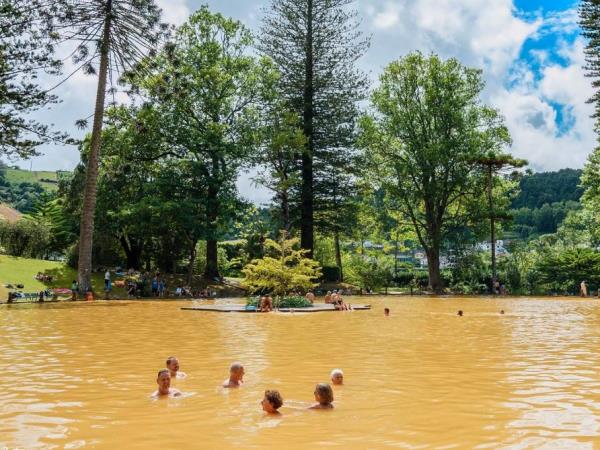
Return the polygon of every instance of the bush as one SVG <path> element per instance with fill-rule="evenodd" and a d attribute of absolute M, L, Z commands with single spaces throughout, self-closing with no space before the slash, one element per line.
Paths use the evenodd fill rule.
<path fill-rule="evenodd" d="M 267 291 L 272 292 L 276 295 L 283 296 L 287 292 L 298 289 L 305 290 L 313 288 L 318 284 L 314 282 L 321 277 L 321 269 L 318 263 L 306 256 L 307 251 L 302 249 L 296 249 L 299 243 L 299 238 L 287 239 L 286 231 L 281 231 L 279 242 L 268 239 L 265 242 L 265 248 L 273 255 L 254 260 L 243 269 L 245 277 L 244 283 L 253 293 Z"/>
<path fill-rule="evenodd" d="M 537 262 L 535 269 L 539 274 L 539 281 L 545 285 L 550 291 L 561 293 L 565 292 L 574 293 L 578 293 L 580 282 L 586 279 L 590 288 L 597 287 L 600 283 L 600 252 L 594 250 L 589 248 L 575 248 L 550 252 L 543 254 L 541 260 Z"/>
<path fill-rule="evenodd" d="M 46 257 L 48 252 L 48 248 L 51 238 L 51 232 L 48 226 L 44 224 L 25 219 L 22 219 L 15 223 L 10 223 L 0 219 L 0 244 L 6 254 L 19 257 L 40 258 Z"/>
<path fill-rule="evenodd" d="M 304 308 L 312 306 L 309 300 L 304 297 L 300 296 L 291 296 L 287 297 L 276 297 L 273 301 L 273 306 L 276 308 Z M 252 297 L 247 300 L 246 306 L 254 306 L 258 308 L 260 299 L 259 297 Z"/>

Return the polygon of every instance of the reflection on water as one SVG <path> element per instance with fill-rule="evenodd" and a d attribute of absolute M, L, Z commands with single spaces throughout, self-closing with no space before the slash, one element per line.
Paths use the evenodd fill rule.
<path fill-rule="evenodd" d="M 191 448 L 242 448 L 334 446 L 340 448 L 424 448 L 587 449 L 600 448 L 600 301 L 572 299 L 414 299 L 386 297 L 367 299 L 375 307 L 371 311 L 307 314 L 222 314 L 179 310 L 184 302 L 98 302 L 91 304 L 14 305 L 0 307 L 0 391 L 0 446 L 31 448 Z M 173 381 L 173 386 L 187 394 L 180 398 L 151 401 L 156 375 L 169 355 L 177 355 L 188 378 Z M 331 368 L 343 368 L 346 385 L 334 388 L 334 411 L 308 411 L 304 408 L 312 403 L 315 383 L 327 380 Z M 264 417 L 259 404 L 265 389 L 279 389 L 284 398 L 283 417 Z M 242 361 L 247 371 L 242 389 L 221 389 L 231 361 Z M 391 317 L 383 317 L 383 306 L 391 307 Z M 455 316 L 458 309 L 465 311 L 464 317 Z"/>

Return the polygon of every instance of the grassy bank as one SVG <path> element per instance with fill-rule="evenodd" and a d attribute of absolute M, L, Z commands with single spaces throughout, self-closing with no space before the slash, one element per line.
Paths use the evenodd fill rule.
<path fill-rule="evenodd" d="M 4 287 L 5 284 L 21 284 L 25 287 L 19 290 L 27 293 L 40 291 L 49 288 L 70 288 L 72 281 L 77 278 L 77 274 L 75 270 L 67 266 L 63 263 L 43 260 L 13 257 L 12 256 L 0 255 L 0 300 L 4 301 L 7 297 L 9 289 Z M 96 293 L 103 293 L 103 273 L 93 273 L 92 284 Z M 35 275 L 39 272 L 53 277 L 53 281 L 49 283 L 44 283 L 35 279 Z M 113 290 L 113 295 L 124 297 L 126 292 L 117 288 Z"/>
<path fill-rule="evenodd" d="M 9 284 L 21 284 L 25 287 L 19 290 L 29 293 L 36 292 L 50 288 L 70 288 L 72 281 L 77 279 L 77 272 L 63 263 L 43 260 L 13 257 L 0 254 L 0 301 L 5 301 L 9 290 L 3 286 Z M 240 280 L 234 279 L 225 279 L 226 285 L 214 284 L 209 284 L 209 289 L 218 293 L 218 296 L 243 296 L 246 292 L 232 287 Z M 92 286 L 98 297 L 104 296 L 104 272 L 98 272 L 92 274 Z M 177 286 L 186 286 L 185 275 L 163 275 L 167 282 L 169 291 L 173 292 Z M 127 299 L 126 289 L 115 287 L 113 282 L 119 278 L 112 274 L 113 286 L 110 298 Z M 35 277 L 38 272 L 52 276 L 54 281 L 47 283 L 39 282 Z M 207 286 L 200 276 L 195 276 L 192 287 L 196 290 Z"/>

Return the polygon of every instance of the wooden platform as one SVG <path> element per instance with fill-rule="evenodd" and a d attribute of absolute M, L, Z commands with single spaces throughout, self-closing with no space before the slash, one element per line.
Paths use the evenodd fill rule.
<path fill-rule="evenodd" d="M 242 313 L 259 313 L 259 311 L 252 309 L 248 309 L 243 305 L 201 305 L 203 306 L 185 307 L 180 308 L 184 310 L 218 312 L 229 313 L 233 312 Z M 336 310 L 333 305 L 327 304 L 319 304 L 311 307 L 301 308 L 279 308 L 273 312 L 292 313 L 335 312 Z M 352 305 L 352 310 L 371 310 L 371 305 Z"/>

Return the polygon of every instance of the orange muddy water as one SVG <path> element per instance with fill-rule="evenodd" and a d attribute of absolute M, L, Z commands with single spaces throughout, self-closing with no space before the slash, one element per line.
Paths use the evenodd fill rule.
<path fill-rule="evenodd" d="M 126 448 L 130 449 L 173 448 L 290 448 L 517 449 L 600 449 L 600 301 L 573 299 L 437 299 L 384 297 L 348 298 L 352 302 L 373 304 L 371 311 L 300 314 L 228 314 L 179 310 L 190 302 L 96 302 L 92 303 L 0 306 L 0 448 Z M 180 398 L 152 400 L 157 370 L 164 367 L 168 355 L 177 355 L 187 378 L 172 383 L 185 394 Z M 345 372 L 345 386 L 334 387 L 335 409 L 327 411 L 305 410 L 312 403 L 315 383 L 328 380 L 330 370 L 339 367 Z M 281 417 L 264 417 L 259 404 L 265 389 L 279 389 L 285 401 Z M 220 388 L 232 361 L 240 361 L 246 366 L 245 386 L 234 391 Z M 391 317 L 383 317 L 383 307 L 391 308 Z M 464 317 L 455 316 L 458 309 L 464 310 Z"/>

